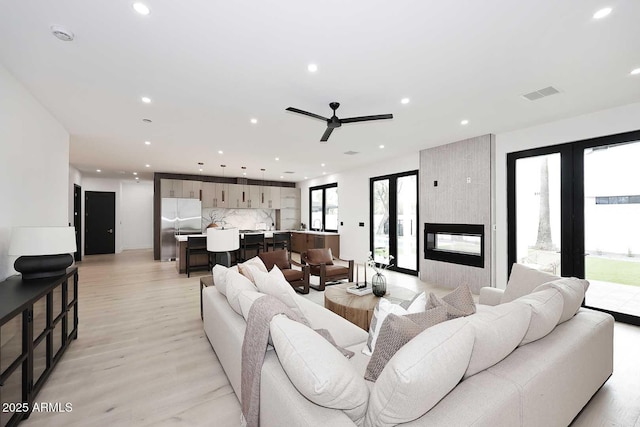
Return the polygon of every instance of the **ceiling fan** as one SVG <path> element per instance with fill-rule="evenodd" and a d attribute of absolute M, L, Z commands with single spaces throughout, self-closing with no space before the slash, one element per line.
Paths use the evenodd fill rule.
<path fill-rule="evenodd" d="M 332 118 L 328 118 L 292 107 L 285 108 L 287 109 L 285 110 L 300 114 L 327 121 L 327 128 L 320 140 L 320 142 L 327 142 L 329 137 L 333 131 L 335 129 L 339 127 L 344 123 L 350 123 L 375 120 L 390 119 L 394 118 L 392 114 L 386 114 L 365 116 L 345 118 L 341 119 L 336 116 L 336 111 L 341 104 L 337 102 L 331 102 L 329 105 L 333 112 Z"/>

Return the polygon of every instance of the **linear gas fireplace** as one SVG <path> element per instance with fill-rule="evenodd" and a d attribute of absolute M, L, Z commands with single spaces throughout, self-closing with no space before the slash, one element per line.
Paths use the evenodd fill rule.
<path fill-rule="evenodd" d="M 464 224 L 445 224 L 425 223 L 424 236 L 424 258 L 439 261 L 484 268 L 484 225 Z"/>

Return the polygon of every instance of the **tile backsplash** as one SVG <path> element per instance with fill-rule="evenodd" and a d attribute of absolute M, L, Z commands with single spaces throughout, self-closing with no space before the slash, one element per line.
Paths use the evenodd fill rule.
<path fill-rule="evenodd" d="M 202 210 L 202 226 L 204 231 L 210 223 L 215 223 L 219 226 L 230 227 L 236 227 L 240 229 L 256 229 L 256 224 L 264 224 L 268 230 L 275 228 L 275 209 L 239 209 L 217 208 L 206 208 Z"/>

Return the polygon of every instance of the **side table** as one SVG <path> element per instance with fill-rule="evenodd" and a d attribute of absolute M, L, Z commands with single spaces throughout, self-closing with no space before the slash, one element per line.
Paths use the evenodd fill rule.
<path fill-rule="evenodd" d="M 202 294 L 204 287 L 212 286 L 214 285 L 213 280 L 213 276 L 211 275 L 205 275 L 207 276 L 202 276 L 200 279 L 200 303 L 201 319 L 203 319 L 203 298 Z"/>

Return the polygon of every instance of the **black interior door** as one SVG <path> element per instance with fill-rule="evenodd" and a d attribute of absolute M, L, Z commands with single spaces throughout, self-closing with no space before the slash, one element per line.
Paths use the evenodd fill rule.
<path fill-rule="evenodd" d="M 87 191 L 85 194 L 85 255 L 98 254 L 106 254 L 115 253 L 115 192 L 101 192 Z"/>
<path fill-rule="evenodd" d="M 74 185 L 74 223 L 76 242 L 76 246 L 77 250 L 74 254 L 74 258 L 76 262 L 81 261 L 82 257 L 82 253 L 81 248 L 82 248 L 81 241 L 82 219 L 81 212 L 81 187 L 75 184 Z"/>

